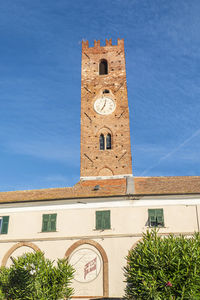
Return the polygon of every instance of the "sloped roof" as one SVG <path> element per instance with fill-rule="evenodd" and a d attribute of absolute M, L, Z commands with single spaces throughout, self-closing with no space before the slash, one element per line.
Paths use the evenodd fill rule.
<path fill-rule="evenodd" d="M 79 181 L 77 184 L 72 187 L 58 188 L 54 188 L 35 190 L 16 191 L 6 192 L 0 192 L 0 203 L 29 202 L 29 201 L 54 200 L 64 199 L 83 198 L 108 197 L 115 196 L 124 196 L 128 194 L 139 196 L 146 195 L 164 195 L 175 194 L 173 195 L 182 194 L 200 194 L 200 176 L 181 176 L 179 177 L 133 177 L 127 181 L 126 178 L 116 179 L 94 180 Z M 99 186 L 99 188 L 95 189 L 95 186 Z M 132 188 L 129 188 L 131 184 Z"/>
<path fill-rule="evenodd" d="M 139 194 L 146 195 L 151 194 L 155 195 L 159 194 L 163 195 L 172 194 L 196 194 L 200 193 L 200 176 L 172 176 L 170 177 L 138 177 L 134 178 L 134 182 L 135 194 Z"/>
<path fill-rule="evenodd" d="M 126 194 L 126 178 L 120 179 L 95 180 L 80 181 L 72 187 L 58 188 L 54 188 L 35 190 L 16 191 L 6 192 L 0 192 L 0 203 L 18 202 L 33 201 L 48 200 L 74 198 L 94 197 L 124 195 Z M 94 187 L 98 185 L 100 186 L 99 190 L 94 190 Z"/>

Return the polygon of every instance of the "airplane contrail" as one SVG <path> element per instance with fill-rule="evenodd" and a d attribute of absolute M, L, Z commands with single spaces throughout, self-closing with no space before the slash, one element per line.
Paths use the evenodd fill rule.
<path fill-rule="evenodd" d="M 180 149 L 185 145 L 192 139 L 200 134 L 200 129 L 197 130 L 197 131 L 188 138 L 175 148 L 171 151 L 159 159 L 158 162 L 145 170 L 144 170 L 140 176 L 142 176 L 147 173 L 147 172 L 155 167 L 161 163 L 161 162 L 169 157 Z"/>

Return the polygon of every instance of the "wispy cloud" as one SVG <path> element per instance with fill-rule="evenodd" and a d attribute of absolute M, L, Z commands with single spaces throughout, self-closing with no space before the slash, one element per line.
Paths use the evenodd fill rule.
<path fill-rule="evenodd" d="M 156 167 L 163 161 L 168 159 L 172 156 L 187 144 L 194 138 L 198 136 L 200 133 L 200 129 L 199 129 L 193 133 L 190 137 L 186 139 L 180 144 L 171 151 L 167 153 L 167 154 L 163 156 L 154 164 L 148 168 L 143 171 L 140 176 L 144 176 L 146 174 L 151 170 Z"/>
<path fill-rule="evenodd" d="M 17 154 L 23 155 L 27 155 L 37 157 L 46 160 L 52 160 L 61 162 L 76 166 L 79 165 L 79 149 L 78 145 L 74 145 L 70 143 L 68 144 L 64 143 L 62 144 L 58 139 L 55 141 L 20 141 L 11 141 L 6 145 L 7 149 L 7 151 L 10 151 Z"/>

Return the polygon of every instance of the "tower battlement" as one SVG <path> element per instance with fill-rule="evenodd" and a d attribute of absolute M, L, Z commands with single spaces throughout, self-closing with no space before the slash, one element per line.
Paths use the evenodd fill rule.
<path fill-rule="evenodd" d="M 84 41 L 82 41 L 82 49 L 95 48 L 97 48 L 109 46 L 124 46 L 124 39 L 118 39 L 117 41 L 117 45 L 113 45 L 112 43 L 112 39 L 105 39 L 105 45 L 102 45 L 101 47 L 100 40 L 94 40 L 94 46 L 89 47 L 89 43 L 88 40 Z"/>

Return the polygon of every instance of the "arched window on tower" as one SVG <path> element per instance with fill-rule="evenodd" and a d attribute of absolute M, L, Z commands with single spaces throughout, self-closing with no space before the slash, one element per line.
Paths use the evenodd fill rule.
<path fill-rule="evenodd" d="M 105 141 L 104 136 L 102 133 L 99 138 L 99 144 L 100 150 L 105 150 Z"/>
<path fill-rule="evenodd" d="M 103 59 L 100 61 L 99 68 L 99 75 L 104 75 L 108 74 L 108 64 L 107 60 Z"/>
<path fill-rule="evenodd" d="M 109 132 L 106 137 L 106 149 L 109 149 L 107 150 L 111 149 L 111 135 Z"/>

